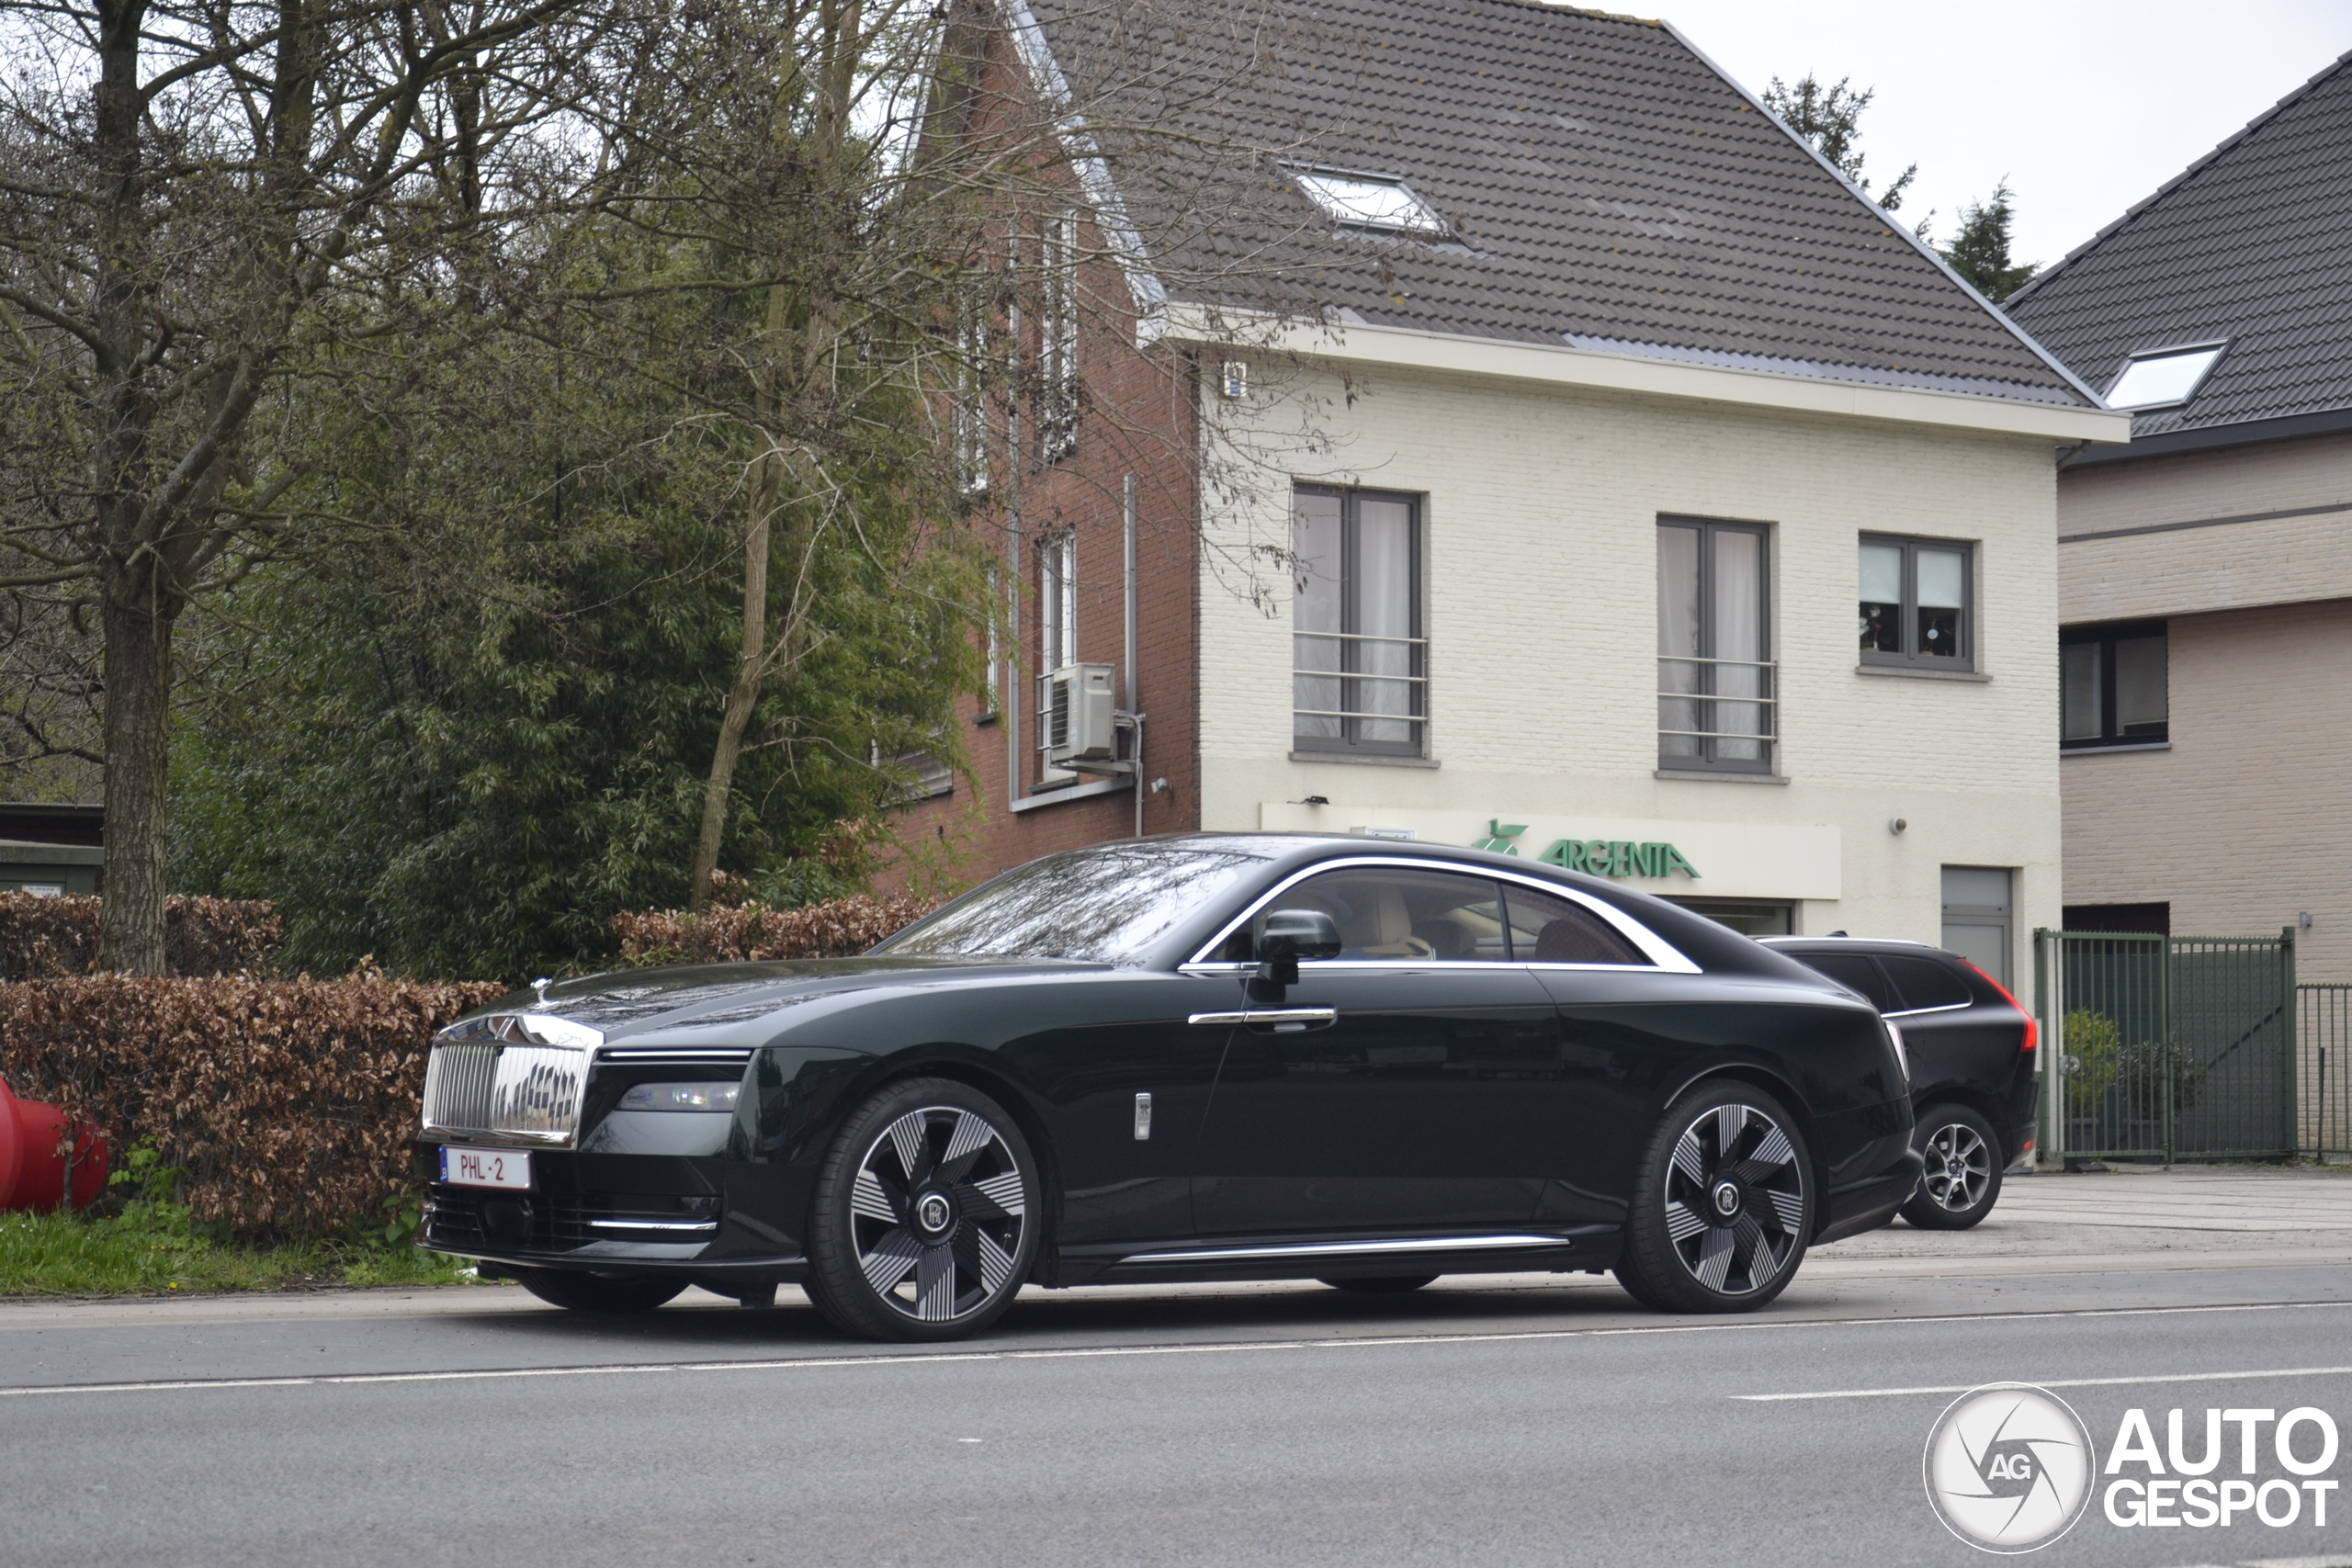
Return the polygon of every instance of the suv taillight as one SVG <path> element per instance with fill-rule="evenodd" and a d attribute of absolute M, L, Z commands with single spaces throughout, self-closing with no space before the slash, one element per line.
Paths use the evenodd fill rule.
<path fill-rule="evenodd" d="M 2007 987 L 1973 962 L 1962 959 L 1963 963 L 1989 985 L 2025 1018 L 2026 1025 L 2020 1054 L 2035 1052 L 2038 1043 L 2038 1021 Z"/>

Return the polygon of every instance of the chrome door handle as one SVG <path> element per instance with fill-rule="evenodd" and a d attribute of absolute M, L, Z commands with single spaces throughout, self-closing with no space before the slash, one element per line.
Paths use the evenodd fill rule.
<path fill-rule="evenodd" d="M 1338 1014 L 1336 1009 L 1326 1007 L 1288 1009 L 1260 1009 L 1238 1011 L 1192 1013 L 1187 1021 L 1193 1025 L 1293 1025 L 1306 1027 L 1336 1023 Z"/>

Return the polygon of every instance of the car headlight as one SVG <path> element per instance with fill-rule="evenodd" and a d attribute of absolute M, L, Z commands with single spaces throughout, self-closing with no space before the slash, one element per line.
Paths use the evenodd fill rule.
<path fill-rule="evenodd" d="M 732 1112 L 738 1105 L 741 1086 L 739 1082 L 689 1082 L 645 1083 L 631 1087 L 622 1096 L 616 1109 L 626 1111 Z"/>
<path fill-rule="evenodd" d="M 1908 1091 L 1911 1077 L 1905 1044 L 1899 1026 L 1883 1020 L 1888 1036 L 1902 1074 L 1905 1089 Z"/>

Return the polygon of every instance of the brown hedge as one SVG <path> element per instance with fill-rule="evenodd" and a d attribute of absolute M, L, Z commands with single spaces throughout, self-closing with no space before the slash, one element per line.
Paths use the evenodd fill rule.
<path fill-rule="evenodd" d="M 0 985 L 0 1069 L 19 1097 L 50 1100 L 98 1124 L 116 1151 L 151 1140 L 164 1165 L 187 1168 L 182 1195 L 198 1215 L 251 1235 L 313 1233 L 356 1221 L 382 1221 L 386 1201 L 410 1190 L 409 1145 L 417 1128 L 424 1060 L 434 1032 L 464 1011 L 505 993 L 500 983 L 431 984 L 365 973 L 343 979 L 137 978 L 107 974 Z"/>
<path fill-rule="evenodd" d="M 674 910 L 621 914 L 613 920 L 625 961 L 635 964 L 763 961 L 798 958 L 851 956 L 860 953 L 937 907 L 939 899 L 910 892 L 875 897 L 859 896 L 792 908 L 771 908 L 756 904 L 716 908 L 698 913 Z"/>
<path fill-rule="evenodd" d="M 0 980 L 24 980 L 96 973 L 100 897 L 81 895 L 48 897 L 0 893 Z M 270 902 L 176 895 L 166 899 L 166 961 L 174 975 L 202 976 L 232 974 L 258 967 L 277 946 L 281 933 L 278 919 Z"/>

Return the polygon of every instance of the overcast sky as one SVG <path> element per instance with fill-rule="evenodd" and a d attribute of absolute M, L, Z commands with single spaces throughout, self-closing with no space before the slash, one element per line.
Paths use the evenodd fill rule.
<path fill-rule="evenodd" d="M 1873 192 L 1914 161 L 1920 168 L 1899 213 L 1914 224 L 1932 207 L 1937 238 L 1948 239 L 1959 206 L 1987 195 L 2005 175 L 2016 197 L 2015 259 L 2046 264 L 2056 260 L 2352 47 L 2352 0 L 2235 0 L 2226 6 L 2171 0 L 1980 0 L 1964 6 L 1916 0 L 1654 0 L 1624 9 L 1663 17 L 1745 85 L 1760 94 L 1775 74 L 1792 83 L 1807 71 L 1877 91 L 1860 124 Z"/>

